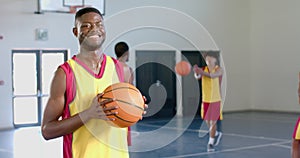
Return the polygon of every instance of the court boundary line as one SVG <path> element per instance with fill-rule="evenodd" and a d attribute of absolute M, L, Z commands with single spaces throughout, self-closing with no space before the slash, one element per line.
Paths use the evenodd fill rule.
<path fill-rule="evenodd" d="M 284 148 L 291 149 L 292 147 L 287 145 L 283 145 L 279 144 L 281 145 L 272 145 L 274 146 Z"/>
<path fill-rule="evenodd" d="M 230 133 L 226 133 L 222 132 L 223 134 L 223 136 L 233 136 L 245 138 L 258 139 L 263 140 L 280 141 L 286 141 L 289 139 L 284 139 L 274 138 L 259 136 L 252 136 L 240 134 Z M 193 132 L 199 132 L 199 130 L 193 129 L 185 129 L 178 127 L 179 128 L 173 127 L 168 127 L 156 125 L 144 124 L 143 125 L 139 124 L 142 126 L 154 127 L 158 127 L 167 129 L 172 130 L 179 130 Z M 140 132 L 142 131 L 138 131 L 136 132 Z"/>
<path fill-rule="evenodd" d="M 164 158 L 184 158 L 193 156 L 210 155 L 219 153 L 232 152 L 245 150 L 252 149 L 260 148 L 265 147 L 274 146 L 284 144 L 291 142 L 291 140 L 289 141 L 279 142 L 275 143 L 271 143 L 259 145 L 248 146 L 244 147 L 234 148 L 228 149 L 212 152 L 204 152 L 192 154 L 179 155 L 175 156 L 163 157 Z"/>
<path fill-rule="evenodd" d="M 263 121 L 270 122 L 289 123 L 294 123 L 297 121 L 291 120 L 284 120 L 280 119 L 276 120 L 278 119 L 274 120 L 275 119 L 271 120 L 273 119 L 263 118 L 251 118 L 252 121 Z M 237 116 L 231 116 L 233 117 L 229 116 L 231 117 L 226 117 L 226 119 L 239 120 L 250 120 L 247 118 L 245 118 Z"/>
<path fill-rule="evenodd" d="M 273 122 L 289 123 L 293 123 L 296 121 L 292 121 L 290 117 L 286 116 L 282 116 L 276 117 L 276 119 L 264 116 L 261 116 L 257 118 L 251 118 L 251 120 L 257 120 Z M 228 113 L 224 112 L 223 117 L 230 119 L 239 120 L 241 119 L 246 120 L 250 118 L 248 117 L 244 118 L 246 117 L 236 116 L 231 116 L 230 117 L 231 113 Z M 161 120 L 149 120 L 148 122 L 152 123 L 155 122 L 163 122 L 168 121 L 168 119 L 165 119 Z M 193 118 L 192 117 L 188 117 L 187 119 L 191 119 L 192 118 L 194 120 L 202 120 L 202 119 L 197 117 Z M 177 120 L 178 119 L 182 119 L 182 117 L 179 117 L 175 116 Z M 298 117 L 299 116 L 294 117 L 297 119 Z M 267 111 L 266 113 L 268 113 Z"/>

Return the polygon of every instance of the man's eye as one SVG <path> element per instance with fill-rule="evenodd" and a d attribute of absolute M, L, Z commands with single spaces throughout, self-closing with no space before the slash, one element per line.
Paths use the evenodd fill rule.
<path fill-rule="evenodd" d="M 102 23 L 99 22 L 95 24 L 98 28 L 101 27 L 102 27 Z"/>
<path fill-rule="evenodd" d="M 82 23 L 81 28 L 90 28 L 91 25 L 87 24 L 83 24 Z"/>

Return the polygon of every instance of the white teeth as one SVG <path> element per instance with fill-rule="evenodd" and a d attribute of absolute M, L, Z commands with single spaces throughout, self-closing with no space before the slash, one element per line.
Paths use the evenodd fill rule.
<path fill-rule="evenodd" d="M 99 37 L 99 35 L 92 35 L 88 36 L 91 37 L 96 38 L 94 37 Z"/>

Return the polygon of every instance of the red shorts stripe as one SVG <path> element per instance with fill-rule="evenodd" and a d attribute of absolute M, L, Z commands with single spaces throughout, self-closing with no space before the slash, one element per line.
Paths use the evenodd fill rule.
<path fill-rule="evenodd" d="M 220 120 L 222 119 L 221 114 L 221 102 L 215 102 L 211 103 L 203 102 L 202 104 L 202 108 L 201 115 L 203 120 L 211 120 L 215 121 Z"/>

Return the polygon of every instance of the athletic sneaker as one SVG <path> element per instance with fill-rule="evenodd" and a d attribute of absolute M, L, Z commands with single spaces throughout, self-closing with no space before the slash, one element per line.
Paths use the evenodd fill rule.
<path fill-rule="evenodd" d="M 213 144 L 208 144 L 207 147 L 207 152 L 211 152 L 215 151 L 214 146 Z"/>
<path fill-rule="evenodd" d="M 218 135 L 214 138 L 216 138 L 215 141 L 214 145 L 217 146 L 219 143 L 222 137 L 222 132 L 218 132 Z"/>

